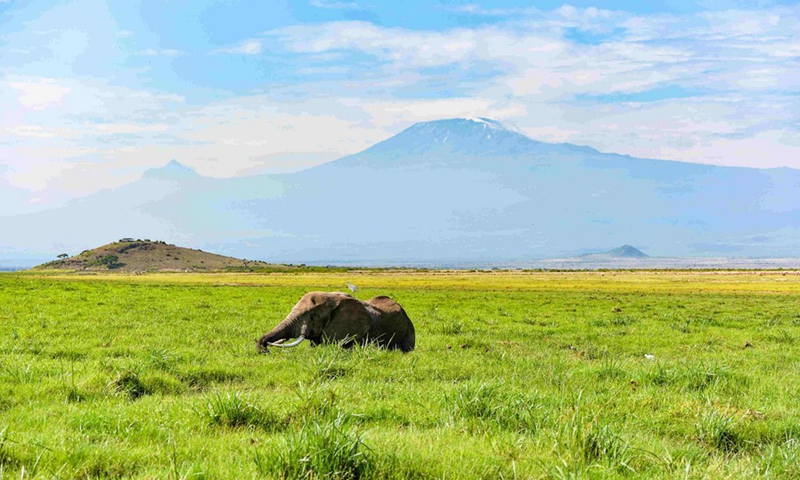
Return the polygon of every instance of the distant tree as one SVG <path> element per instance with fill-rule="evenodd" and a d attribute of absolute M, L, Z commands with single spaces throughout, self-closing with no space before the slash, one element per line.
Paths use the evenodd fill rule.
<path fill-rule="evenodd" d="M 66 253 L 62 253 L 58 255 L 57 254 L 57 258 L 60 258 L 58 259 L 63 260 L 69 257 L 70 256 Z"/>
<path fill-rule="evenodd" d="M 118 262 L 119 259 L 118 256 L 109 254 L 102 257 L 98 259 L 98 263 L 105 266 L 109 269 L 119 268 L 124 265 Z"/>
<path fill-rule="evenodd" d="M 104 256 L 100 259 L 100 263 L 104 265 L 107 265 L 115 263 L 118 261 L 118 256 L 109 254 Z"/>

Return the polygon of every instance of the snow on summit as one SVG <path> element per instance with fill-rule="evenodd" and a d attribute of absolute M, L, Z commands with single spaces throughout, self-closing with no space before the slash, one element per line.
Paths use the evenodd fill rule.
<path fill-rule="evenodd" d="M 482 124 L 486 127 L 490 127 L 490 128 L 507 130 L 509 129 L 498 120 L 481 117 L 466 117 L 461 120 L 465 120 L 473 122 Z"/>

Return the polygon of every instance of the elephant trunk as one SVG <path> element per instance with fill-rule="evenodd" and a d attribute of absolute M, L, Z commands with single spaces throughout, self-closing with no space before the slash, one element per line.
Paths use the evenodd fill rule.
<path fill-rule="evenodd" d="M 298 315 L 292 313 L 269 332 L 262 336 L 257 342 L 259 350 L 266 351 L 268 345 L 273 345 L 277 342 L 297 337 L 298 335 Z"/>

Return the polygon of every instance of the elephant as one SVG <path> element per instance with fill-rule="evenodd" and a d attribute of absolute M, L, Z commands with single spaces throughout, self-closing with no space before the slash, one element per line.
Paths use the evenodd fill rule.
<path fill-rule="evenodd" d="M 390 350 L 398 349 L 405 353 L 415 349 L 415 332 L 413 324 L 404 310 L 398 303 L 386 296 L 378 296 L 364 302 L 342 292 L 309 292 L 300 299 L 283 321 L 256 341 L 260 352 L 266 352 L 268 346 L 283 347 L 293 347 L 299 345 L 304 339 L 308 339 L 313 347 L 321 343 L 341 343 L 343 347 L 348 348 L 356 344 L 374 343 Z M 280 342 L 293 338 L 293 342 L 284 344 Z"/>

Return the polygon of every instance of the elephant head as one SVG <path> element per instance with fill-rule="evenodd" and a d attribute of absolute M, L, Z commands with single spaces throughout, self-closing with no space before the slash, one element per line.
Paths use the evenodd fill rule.
<path fill-rule="evenodd" d="M 335 342 L 344 341 L 348 345 L 363 341 L 369 332 L 371 321 L 370 314 L 362 303 L 348 294 L 337 292 L 311 292 L 304 295 L 281 323 L 257 340 L 258 350 L 265 352 L 268 346 L 287 347 L 297 346 L 306 338 L 314 345 L 324 342 Z M 280 343 L 293 338 L 297 340 L 287 344 Z"/>

